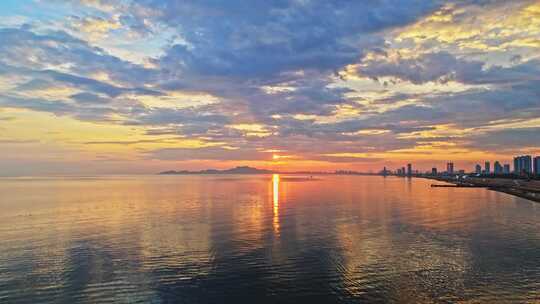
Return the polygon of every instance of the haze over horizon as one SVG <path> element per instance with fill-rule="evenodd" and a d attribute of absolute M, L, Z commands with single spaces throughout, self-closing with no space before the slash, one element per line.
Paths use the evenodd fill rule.
<path fill-rule="evenodd" d="M 379 171 L 383 166 L 398 167 L 410 162 L 421 171 L 453 161 L 458 169 L 472 170 L 474 164 L 488 160 L 509 163 L 514 154 L 540 154 L 540 2 L 535 0 L 504 1 L 500 0 L 432 1 L 408 0 L 362 1 L 277 0 L 273 1 L 75 0 L 7 0 L 0 3 L 0 176 L 66 174 L 154 173 L 166 170 L 224 169 L 245 165 L 262 169 L 327 171 L 336 170 Z"/>

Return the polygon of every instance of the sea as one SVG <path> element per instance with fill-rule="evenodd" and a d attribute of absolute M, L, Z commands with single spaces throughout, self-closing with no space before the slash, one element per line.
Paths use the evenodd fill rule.
<path fill-rule="evenodd" d="M 0 303 L 540 303 L 540 204 L 506 194 L 478 188 L 431 188 L 432 181 L 426 179 L 375 176 L 227 175 L 207 175 L 42 177 L 0 178 Z"/>

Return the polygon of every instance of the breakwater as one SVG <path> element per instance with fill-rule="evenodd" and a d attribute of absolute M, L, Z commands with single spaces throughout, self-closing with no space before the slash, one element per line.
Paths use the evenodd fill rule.
<path fill-rule="evenodd" d="M 531 200 L 536 202 L 540 202 L 540 181 L 530 180 L 505 179 L 503 178 L 491 178 L 469 177 L 465 178 L 443 177 L 438 176 L 436 177 L 427 177 L 427 178 L 452 184 L 451 185 L 445 184 L 446 185 L 434 184 L 431 187 L 462 187 L 467 188 L 476 187 L 480 187 L 513 195 Z"/>

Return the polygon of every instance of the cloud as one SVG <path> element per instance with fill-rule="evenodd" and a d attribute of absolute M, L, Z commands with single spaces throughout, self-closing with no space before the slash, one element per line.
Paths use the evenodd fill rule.
<path fill-rule="evenodd" d="M 397 34 L 398 41 L 407 41 L 413 43 L 417 47 L 432 49 L 442 49 L 453 50 L 459 53 L 478 53 L 499 52 L 512 58 L 514 51 L 529 55 L 535 53 L 538 46 L 535 42 L 540 32 L 538 13 L 539 6 L 538 1 L 530 0 L 503 1 L 499 0 L 489 1 L 461 1 L 449 2 L 433 14 L 420 20 Z"/>
<path fill-rule="evenodd" d="M 439 96 L 430 98 L 428 102 L 434 107 L 452 114 L 453 122 L 465 126 L 481 126 L 487 124 L 492 121 L 514 118 L 535 118 L 540 116 L 540 93 L 538 87 L 540 81 L 530 81 L 514 85 L 504 86 L 493 89 L 488 89 L 472 90 L 448 96 Z"/>
<path fill-rule="evenodd" d="M 62 101 L 49 101 L 41 99 L 25 98 L 21 98 L 10 96 L 0 95 L 0 106 L 10 108 L 18 108 L 34 110 L 34 111 L 49 112 L 58 115 L 64 115 L 71 114 L 75 112 L 73 107 L 66 103 Z"/>
<path fill-rule="evenodd" d="M 107 19 L 100 17 L 82 17 L 73 16 L 70 21 L 71 25 L 75 31 L 81 31 L 88 35 L 89 39 L 93 41 L 107 37 L 109 32 L 118 29 L 122 26 L 118 20 L 111 19 Z"/>
<path fill-rule="evenodd" d="M 516 128 L 501 130 L 497 130 L 484 133 L 478 135 L 474 135 L 468 138 L 469 141 L 467 145 L 470 148 L 478 150 L 493 151 L 491 150 L 513 151 L 517 151 L 529 148 L 538 148 L 538 142 L 540 142 L 540 127 L 532 127 L 530 128 Z"/>
<path fill-rule="evenodd" d="M 107 12 L 111 12 L 115 10 L 118 7 L 119 3 L 118 1 L 95 0 L 94 0 L 77 0 L 72 2 L 78 2 L 83 5 L 100 10 Z"/>
<path fill-rule="evenodd" d="M 417 84 L 423 84 L 427 82 L 442 82 L 455 81 L 467 84 L 476 85 L 508 83 L 538 79 L 537 75 L 540 73 L 540 61 L 534 60 L 508 67 L 497 66 L 487 67 L 484 62 L 474 60 L 460 59 L 449 53 L 445 52 L 439 52 L 435 53 L 427 53 L 412 57 L 404 57 L 398 54 L 393 54 L 393 56 L 384 55 L 380 55 L 363 60 L 357 67 L 357 71 L 360 76 L 368 77 L 377 80 L 384 77 L 391 77 Z"/>
<path fill-rule="evenodd" d="M 69 9 L 58 14 L 60 20 L 40 21 L 14 28 L 0 28 L 0 108 L 32 110 L 118 127 L 137 129 L 141 138 L 126 140 L 85 140 L 84 150 L 101 143 L 129 144 L 132 148 L 151 143 L 166 147 L 144 155 L 157 160 L 265 160 L 268 156 L 260 151 L 279 149 L 299 159 L 339 162 L 380 160 L 378 153 L 402 150 L 412 151 L 419 146 L 432 144 L 437 139 L 463 148 L 476 138 L 464 130 L 481 130 L 485 136 L 475 139 L 494 151 L 497 147 L 486 142 L 507 142 L 507 136 L 486 133 L 486 127 L 500 120 L 530 120 L 540 117 L 540 62 L 533 46 L 515 46 L 518 40 L 534 39 L 535 32 L 532 26 L 521 32 L 514 26 L 498 26 L 496 31 L 466 27 L 474 24 L 472 17 L 491 22 L 505 10 L 516 25 L 523 23 L 515 17 L 520 15 L 534 25 L 535 5 L 530 1 L 438 1 L 402 0 L 368 1 L 213 1 L 209 0 L 187 1 L 158 0 L 122 1 L 81 0 L 68 2 L 57 0 L 40 3 L 46 9 Z M 215 146 L 196 149 L 179 149 L 168 140 L 161 141 L 161 136 L 186 140 L 199 140 Z M 148 54 L 136 64 L 123 54 Z M 524 131 L 513 133 L 519 138 L 531 135 Z M 139 45 L 129 41 L 145 37 Z"/>
<path fill-rule="evenodd" d="M 71 81 L 77 79 L 89 83 L 88 76 L 102 72 L 106 72 L 111 81 L 133 87 L 137 87 L 147 83 L 156 77 L 156 71 L 137 65 L 108 54 L 102 49 L 95 47 L 84 41 L 74 37 L 63 31 L 47 31 L 43 33 L 36 33 L 25 27 L 19 28 L 8 28 L 0 29 L 0 38 L 3 42 L 0 46 L 0 51 L 4 55 L 0 59 L 0 64 L 13 68 L 12 73 L 16 69 L 46 73 L 60 81 Z"/>
<path fill-rule="evenodd" d="M 419 17 L 430 12 L 437 7 L 437 2 L 393 0 L 380 2 L 276 1 L 261 2 L 256 4 L 244 1 L 229 1 L 222 3 L 207 1 L 186 2 L 145 0 L 138 3 L 149 6 L 158 11 L 157 20 L 178 30 L 186 43 L 173 45 L 158 62 L 165 69 L 172 69 L 192 75 L 261 79 L 275 76 L 285 72 L 303 70 L 334 71 L 360 58 L 366 49 L 382 46 L 383 41 L 375 36 L 371 35 L 386 29 L 401 26 L 414 21 Z"/>
<path fill-rule="evenodd" d="M 252 160 L 262 160 L 269 159 L 269 153 L 262 153 L 253 149 L 243 149 L 233 150 L 220 147 L 205 147 L 203 148 L 171 148 L 154 150 L 147 155 L 147 158 L 151 159 L 168 160 L 221 160 L 226 161 L 235 160 L 239 161 Z"/>
<path fill-rule="evenodd" d="M 483 62 L 468 62 L 456 59 L 453 55 L 445 52 L 434 53 L 422 54 L 421 56 L 409 58 L 402 58 L 399 54 L 392 58 L 382 55 L 364 60 L 357 68 L 359 75 L 375 79 L 376 80 L 383 77 L 393 77 L 402 80 L 410 81 L 415 84 L 420 84 L 433 81 L 447 82 L 456 78 L 462 78 L 463 75 L 483 69 Z"/>
<path fill-rule="evenodd" d="M 92 104 L 90 103 L 104 104 L 109 103 L 112 101 L 110 99 L 101 97 L 101 96 L 91 93 L 86 92 L 77 94 L 71 96 L 72 99 L 80 103 L 87 103 Z"/>

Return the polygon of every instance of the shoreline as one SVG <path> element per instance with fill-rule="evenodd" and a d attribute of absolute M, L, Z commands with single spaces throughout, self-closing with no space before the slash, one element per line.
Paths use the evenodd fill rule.
<path fill-rule="evenodd" d="M 425 178 L 448 183 L 460 188 L 484 188 L 489 190 L 496 191 L 512 195 L 529 200 L 540 203 L 540 181 L 530 181 L 509 179 L 497 178 L 482 178 L 470 177 L 466 179 L 462 179 L 456 180 L 455 178 L 435 177 L 425 176 L 421 178 Z"/>

